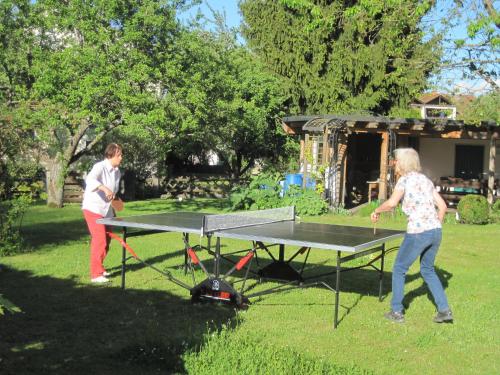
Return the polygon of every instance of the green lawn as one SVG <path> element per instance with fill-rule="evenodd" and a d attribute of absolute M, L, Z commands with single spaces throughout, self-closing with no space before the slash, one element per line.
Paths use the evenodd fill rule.
<path fill-rule="evenodd" d="M 477 226 L 445 224 L 443 242 L 437 261 L 438 272 L 443 280 L 455 318 L 453 325 L 438 325 L 432 322 L 435 309 L 415 265 L 408 273 L 406 288 L 406 324 L 400 325 L 383 320 L 383 313 L 388 310 L 390 295 L 390 273 L 395 252 L 388 254 L 385 279 L 386 299 L 379 303 L 377 275 L 374 270 L 366 269 L 343 274 L 340 313 L 341 320 L 337 330 L 332 330 L 334 294 L 323 288 L 298 289 L 253 300 L 248 310 L 238 311 L 229 306 L 213 304 L 192 304 L 187 291 L 168 281 L 160 273 L 131 261 L 127 275 L 127 290 L 121 290 L 119 273 L 120 247 L 114 242 L 105 265 L 113 274 L 110 286 L 89 285 L 89 239 L 79 206 L 70 205 L 58 210 L 39 205 L 33 207 L 24 220 L 23 231 L 31 252 L 0 259 L 0 293 L 20 308 L 23 312 L 0 316 L 0 374 L 92 374 L 221 373 L 248 374 L 252 373 L 433 374 L 500 374 L 500 297 L 500 244 L 500 225 Z M 193 279 L 182 270 L 183 256 L 181 235 L 174 233 L 130 238 L 129 243 L 141 258 L 191 284 Z M 179 202 L 167 200 L 130 202 L 122 215 L 178 210 L 222 211 L 226 208 L 224 200 L 202 200 Z M 309 273 L 331 270 L 334 264 L 333 252 L 316 250 L 311 253 Z M 307 221 L 370 226 L 368 218 L 327 215 L 302 219 Z M 385 218 L 379 227 L 403 229 L 405 224 L 400 220 Z M 243 242 L 223 240 L 223 251 L 249 246 Z M 192 246 L 201 240 L 191 235 Z M 273 284 L 255 285 L 255 290 Z M 196 272 L 197 281 L 201 281 L 202 273 Z"/>

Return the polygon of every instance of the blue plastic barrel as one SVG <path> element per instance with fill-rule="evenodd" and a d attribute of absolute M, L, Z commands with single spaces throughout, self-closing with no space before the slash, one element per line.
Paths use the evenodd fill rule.
<path fill-rule="evenodd" d="M 302 184 L 303 175 L 300 173 L 296 174 L 287 174 L 285 177 L 285 185 L 288 186 L 293 185 L 297 185 L 301 186 Z"/>
<path fill-rule="evenodd" d="M 316 180 L 310 177 L 307 177 L 306 182 L 306 189 L 310 190 L 314 190 L 316 187 Z"/>

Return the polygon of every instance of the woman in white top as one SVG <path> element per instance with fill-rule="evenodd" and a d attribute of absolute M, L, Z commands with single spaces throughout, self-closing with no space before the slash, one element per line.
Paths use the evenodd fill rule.
<path fill-rule="evenodd" d="M 118 168 L 122 160 L 122 147 L 115 143 L 110 143 L 105 150 L 105 159 L 95 164 L 89 173 L 85 180 L 86 184 L 82 206 L 83 213 L 91 236 L 91 250 L 90 263 L 91 281 L 95 283 L 104 283 L 109 281 L 106 276 L 110 276 L 103 267 L 103 262 L 107 254 L 110 238 L 106 232 L 112 230 L 104 225 L 96 223 L 96 220 L 105 217 L 111 217 L 115 215 L 111 204 L 119 189 L 119 183 L 121 174 Z"/>
<path fill-rule="evenodd" d="M 440 245 L 442 234 L 441 225 L 445 215 L 447 207 L 445 202 L 436 190 L 432 182 L 422 174 L 418 152 L 411 148 L 401 148 L 395 150 L 395 166 L 396 172 L 400 177 L 390 198 L 375 209 L 371 215 L 372 222 L 378 222 L 381 212 L 390 211 L 395 208 L 402 199 L 402 209 L 408 220 L 407 232 L 398 252 L 393 269 L 392 278 L 392 290 L 391 311 L 384 315 L 388 319 L 397 322 L 404 322 L 403 304 L 405 277 L 410 266 L 420 257 L 420 272 L 433 296 L 438 312 L 433 321 L 439 323 L 453 321 L 453 317 L 442 285 L 434 269 L 434 263 Z"/>

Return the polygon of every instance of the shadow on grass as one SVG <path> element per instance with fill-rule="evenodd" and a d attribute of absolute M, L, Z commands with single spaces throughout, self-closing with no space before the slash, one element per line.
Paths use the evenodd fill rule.
<path fill-rule="evenodd" d="M 26 245 L 29 250 L 35 251 L 44 246 L 49 245 L 57 246 L 72 241 L 89 241 L 89 236 L 87 227 L 79 206 L 72 205 L 61 209 L 50 209 L 45 207 L 43 203 L 38 202 L 33 207 L 30 220 L 25 220 L 21 228 L 21 232 Z M 220 212 L 230 207 L 227 199 L 190 199 L 180 202 L 176 200 L 168 199 L 162 200 L 156 199 L 148 201 L 136 201 L 127 203 L 125 211 L 119 216 L 127 216 L 141 214 L 182 211 L 195 211 Z M 114 232 L 120 232 L 116 228 Z"/>
<path fill-rule="evenodd" d="M 27 225 L 23 225 L 22 230 L 23 239 L 30 250 L 36 250 L 46 245 L 61 245 L 73 241 L 89 241 L 89 233 L 85 222 L 82 215 L 81 220 L 72 220 L 57 222 L 44 222 L 32 223 Z"/>
<path fill-rule="evenodd" d="M 422 281 L 422 285 L 416 289 L 407 292 L 403 300 L 403 304 L 406 310 L 408 310 L 413 300 L 420 296 L 426 295 L 430 302 L 437 308 L 432 295 L 429 289 L 420 274 L 415 274 L 416 278 L 421 278 Z M 435 267 L 436 272 L 445 290 L 447 289 L 450 279 L 454 276 L 449 272 L 437 267 Z"/>
<path fill-rule="evenodd" d="M 180 257 L 184 255 L 185 251 L 183 248 L 179 250 L 166 252 L 164 254 L 142 259 L 142 262 L 138 261 L 134 259 L 128 259 L 126 265 L 126 272 L 132 272 L 149 267 L 145 263 L 155 266 L 154 265 L 162 262 L 172 258 Z M 121 273 L 122 268 L 121 263 L 111 267 L 107 267 L 107 271 L 112 272 L 112 275 L 115 276 Z M 174 267 L 183 267 L 183 263 L 182 263 Z M 129 256 L 129 254 L 126 255 Z"/>
<path fill-rule="evenodd" d="M 341 271 L 340 286 L 340 305 L 342 309 L 339 314 L 339 323 L 352 311 L 364 296 L 379 296 L 379 272 L 371 268 L 361 268 L 359 269 Z M 329 265 L 325 265 L 326 261 L 320 262 L 316 261 L 305 266 L 303 277 L 306 279 L 303 285 L 311 284 L 317 281 L 322 281 L 327 283 L 331 288 L 335 288 L 336 277 L 335 266 Z M 419 288 L 408 291 L 406 286 L 406 293 L 403 304 L 407 310 L 411 303 L 416 298 L 423 295 L 427 295 L 428 299 L 434 303 L 431 293 L 424 282 Z M 258 268 L 254 265 L 250 274 L 245 294 L 250 295 L 255 290 L 260 290 L 265 289 L 265 284 L 260 283 L 258 275 Z M 383 279 L 383 288 L 381 300 L 383 302 L 391 291 L 392 271 L 385 269 Z M 222 273 L 227 272 L 240 258 L 231 255 L 226 257 L 221 268 Z M 436 267 L 436 271 L 445 289 L 447 288 L 448 282 L 453 275 L 446 271 Z M 342 302 L 342 293 L 352 293 L 358 295 L 355 301 L 349 306 Z M 273 303 L 268 303 L 269 295 L 265 295 L 252 299 L 251 302 L 257 302 L 264 305 L 273 305 Z M 407 284 L 417 279 L 422 279 L 419 273 L 407 274 L 405 283 Z M 302 267 L 302 262 L 297 261 L 293 261 L 289 263 L 295 270 L 299 271 Z M 260 258 L 260 263 L 259 267 L 263 267 L 270 263 L 271 259 L 264 259 Z M 326 305 L 334 306 L 334 293 L 332 293 L 332 297 L 329 303 L 323 303 Z M 240 277 L 244 277 L 245 268 L 241 271 L 234 274 Z M 312 304 L 306 300 L 300 304 L 307 305 Z M 323 288 L 320 285 L 314 286 L 310 288 Z M 325 275 L 320 277 L 315 277 L 318 275 Z M 377 263 L 377 267 L 381 264 Z"/>
<path fill-rule="evenodd" d="M 236 325 L 235 311 L 227 306 L 205 304 L 197 305 L 163 291 L 125 290 L 109 286 L 81 285 L 70 279 L 58 279 L 47 276 L 36 276 L 28 272 L 4 268 L 0 272 L 0 293 L 20 308 L 23 313 L 0 315 L 0 368 L 2 374 L 122 374 L 185 373 L 182 356 L 187 351 L 198 347 L 202 344 L 204 335 L 210 330 L 219 330 L 224 325 Z"/>

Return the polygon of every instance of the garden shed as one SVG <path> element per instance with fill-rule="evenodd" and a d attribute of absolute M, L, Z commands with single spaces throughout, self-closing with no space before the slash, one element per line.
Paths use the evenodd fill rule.
<path fill-rule="evenodd" d="M 391 161 L 392 151 L 398 147 L 414 147 L 420 154 L 424 173 L 432 179 L 449 204 L 454 204 L 463 194 L 476 193 L 485 195 L 490 203 L 500 195 L 498 180 L 500 173 L 500 163 L 495 163 L 498 150 L 497 140 L 500 134 L 500 127 L 496 123 L 484 122 L 479 126 L 465 124 L 460 121 L 448 119 L 396 119 L 380 116 L 348 115 L 319 115 L 315 116 L 289 116 L 282 119 L 283 127 L 288 134 L 294 134 L 300 136 L 300 171 L 307 176 L 323 180 L 326 194 L 331 206 L 354 206 L 376 198 L 383 201 L 391 194 L 396 178 Z"/>

